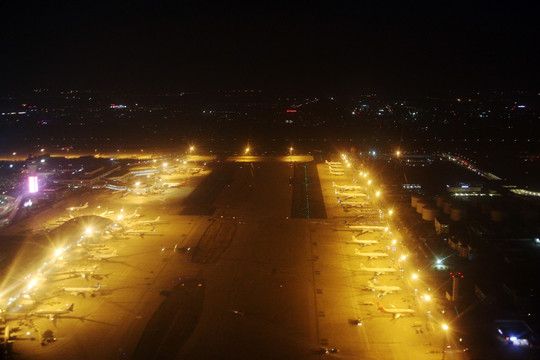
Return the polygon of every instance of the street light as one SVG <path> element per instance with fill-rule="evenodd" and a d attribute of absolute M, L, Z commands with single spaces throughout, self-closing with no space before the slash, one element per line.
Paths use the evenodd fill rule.
<path fill-rule="evenodd" d="M 245 154 L 248 154 L 250 151 L 250 147 L 248 147 L 250 146 L 246 147 L 245 152 Z"/>
<path fill-rule="evenodd" d="M 448 330 L 449 328 L 447 324 L 443 323 L 442 326 L 441 326 L 444 332 L 443 346 L 442 353 L 442 358 L 443 360 L 445 359 L 446 347 L 446 341 Z"/>
<path fill-rule="evenodd" d="M 192 152 L 193 152 L 195 148 L 192 144 L 192 146 L 190 146 L 189 151 Z"/>

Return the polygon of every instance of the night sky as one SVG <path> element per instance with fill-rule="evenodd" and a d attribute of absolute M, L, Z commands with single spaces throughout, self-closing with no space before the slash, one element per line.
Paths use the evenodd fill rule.
<path fill-rule="evenodd" d="M 0 26 L 2 51 L 1 60 L 2 77 L 0 91 L 5 92 L 43 87 L 53 89 L 80 88 L 102 90 L 149 91 L 232 89 L 246 88 L 327 92 L 356 92 L 366 88 L 381 91 L 416 92 L 449 89 L 514 88 L 538 90 L 540 77 L 538 2 L 500 1 L 482 1 L 472 5 L 465 1 L 434 1 L 429 4 L 335 0 L 302 5 L 253 2 L 247 3 L 207 1 L 129 1 L 3 2 Z"/>

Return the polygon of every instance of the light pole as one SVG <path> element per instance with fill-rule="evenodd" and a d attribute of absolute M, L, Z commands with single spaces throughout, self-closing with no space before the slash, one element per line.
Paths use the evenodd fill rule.
<path fill-rule="evenodd" d="M 444 335 L 443 340 L 442 356 L 442 360 L 446 359 L 445 358 L 446 346 L 446 339 L 448 331 L 449 328 L 447 324 L 442 324 L 442 328 L 444 332 L 443 335 Z"/>

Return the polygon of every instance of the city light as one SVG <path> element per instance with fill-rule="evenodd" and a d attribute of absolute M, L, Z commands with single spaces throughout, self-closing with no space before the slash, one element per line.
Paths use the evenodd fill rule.
<path fill-rule="evenodd" d="M 412 279 L 414 280 L 418 279 L 418 275 L 416 274 L 412 274 Z"/>
<path fill-rule="evenodd" d="M 245 153 L 245 154 L 249 154 L 250 150 L 250 149 L 249 145 L 247 148 L 246 146 Z"/>
<path fill-rule="evenodd" d="M 37 193 L 38 191 L 38 183 L 37 176 L 30 176 L 28 177 L 29 191 L 31 193 Z"/>
<path fill-rule="evenodd" d="M 32 279 L 27 286 L 27 290 L 32 290 L 30 289 L 34 288 L 37 283 L 37 279 Z"/>
<path fill-rule="evenodd" d="M 442 324 L 442 329 L 446 331 L 449 329 L 448 325 L 446 324 Z"/>

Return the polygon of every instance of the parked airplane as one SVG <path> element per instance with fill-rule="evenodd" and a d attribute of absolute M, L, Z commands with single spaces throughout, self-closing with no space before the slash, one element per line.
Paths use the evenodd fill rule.
<path fill-rule="evenodd" d="M 354 190 L 363 190 L 364 188 L 364 187 L 356 185 L 336 185 L 335 182 L 332 182 L 332 186 L 339 190 L 339 191 Z"/>
<path fill-rule="evenodd" d="M 378 243 L 378 240 L 365 239 L 359 239 L 355 236 L 353 234 L 352 239 L 353 241 L 360 244 L 364 245 L 364 246 L 376 244 Z"/>
<path fill-rule="evenodd" d="M 93 297 L 95 292 L 99 291 L 100 287 L 101 287 L 99 283 L 95 283 L 97 284 L 93 287 L 66 287 L 62 288 L 63 291 L 75 296 L 82 295 L 84 298 L 87 294 Z"/>
<path fill-rule="evenodd" d="M 46 278 L 50 278 L 58 276 L 62 276 L 67 275 L 71 277 L 76 277 L 80 276 L 84 277 L 88 274 L 90 274 L 94 272 L 96 268 L 97 267 L 93 267 L 93 268 L 74 269 L 66 271 L 51 273 L 45 274 Z"/>
<path fill-rule="evenodd" d="M 165 187 L 172 188 L 177 188 L 184 187 L 188 184 L 185 181 L 181 183 L 163 183 L 164 188 Z"/>
<path fill-rule="evenodd" d="M 373 291 L 379 291 L 383 293 L 383 295 L 387 293 L 391 293 L 395 291 L 399 291 L 402 289 L 398 286 L 376 285 L 375 285 L 370 281 L 368 281 L 368 288 L 372 290 Z"/>
<path fill-rule="evenodd" d="M 30 315 L 41 317 L 47 317 L 51 320 L 54 320 L 58 315 L 62 315 L 67 314 L 73 312 L 74 306 L 73 302 L 70 306 L 65 309 L 47 310 L 38 310 L 34 312 L 33 311 Z"/>
<path fill-rule="evenodd" d="M 385 253 L 376 253 L 378 252 L 368 253 L 361 252 L 357 249 L 355 249 L 355 253 L 356 255 L 368 257 L 370 259 L 375 259 L 381 257 L 388 257 L 389 255 Z"/>
<path fill-rule="evenodd" d="M 160 218 L 160 216 L 153 220 L 147 220 L 134 222 L 129 224 L 128 226 L 129 228 L 133 227 L 148 226 L 153 226 L 157 224 L 161 223 Z"/>
<path fill-rule="evenodd" d="M 367 197 L 367 194 L 358 192 L 352 192 L 338 191 L 337 189 L 334 191 L 336 195 L 343 196 L 347 198 L 348 198 Z"/>
<path fill-rule="evenodd" d="M 349 229 L 354 230 L 375 230 L 384 231 L 388 230 L 388 227 L 383 226 L 369 225 L 348 225 Z"/>
<path fill-rule="evenodd" d="M 345 199 L 346 200 L 341 200 L 338 196 L 338 203 L 342 205 L 344 207 L 362 207 L 369 204 L 368 202 L 360 201 L 352 201 Z"/>
<path fill-rule="evenodd" d="M 99 214 L 98 216 L 104 217 L 114 214 L 114 211 L 109 211 L 107 208 L 104 212 Z"/>
<path fill-rule="evenodd" d="M 127 235 L 136 235 L 142 237 L 143 239 L 145 235 L 162 235 L 160 234 L 155 234 L 155 226 L 151 229 L 153 230 L 135 230 L 137 229 L 131 230 L 127 230 L 122 234 Z"/>
<path fill-rule="evenodd" d="M 99 253 L 95 253 L 91 255 L 91 256 L 87 259 L 91 261 L 95 261 L 106 260 L 114 257 L 118 257 L 116 249 L 114 252 L 110 253 L 104 253 L 106 254 Z"/>
<path fill-rule="evenodd" d="M 397 271 L 397 269 L 393 268 L 382 268 L 371 267 L 369 268 L 364 266 L 361 262 L 360 266 L 360 270 L 369 272 L 373 272 L 379 274 L 392 273 Z"/>
<path fill-rule="evenodd" d="M 122 220 L 124 221 L 131 220 L 136 218 L 140 218 L 142 215 L 138 213 L 138 209 L 139 208 L 135 209 L 133 213 L 129 215 L 128 214 L 124 214 L 124 210 L 122 208 L 120 211 L 118 218 L 118 220 Z"/>
<path fill-rule="evenodd" d="M 415 311 L 412 309 L 399 309 L 395 308 L 389 309 L 384 308 L 378 301 L 377 304 L 378 310 L 384 313 L 388 313 L 392 314 L 394 319 L 395 319 L 405 314 L 413 314 Z"/>
<path fill-rule="evenodd" d="M 66 208 L 66 211 L 77 211 L 88 208 L 88 202 L 86 202 L 83 206 L 75 207 L 70 207 Z"/>
<path fill-rule="evenodd" d="M 343 164 L 340 162 L 333 162 L 326 160 L 325 159 L 325 163 L 330 166 L 340 166 Z"/>

